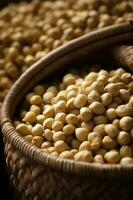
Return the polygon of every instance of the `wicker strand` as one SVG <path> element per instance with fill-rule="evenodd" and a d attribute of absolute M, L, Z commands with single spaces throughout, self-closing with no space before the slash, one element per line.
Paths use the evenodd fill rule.
<path fill-rule="evenodd" d="M 133 72 L 133 46 L 131 45 L 118 45 L 120 46 L 116 46 L 115 48 L 112 48 L 111 53 L 116 62 L 122 65 L 122 66 L 126 66 L 127 67 Z"/>

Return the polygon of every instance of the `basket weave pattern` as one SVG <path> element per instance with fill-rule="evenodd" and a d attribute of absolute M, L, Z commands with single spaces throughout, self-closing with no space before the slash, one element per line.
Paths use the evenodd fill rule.
<path fill-rule="evenodd" d="M 132 193 L 133 177 L 133 167 L 124 167 L 108 165 L 95 165 L 60 159 L 61 158 L 56 159 L 49 155 L 40 151 L 40 150 L 24 141 L 16 132 L 12 124 L 12 117 L 21 98 L 37 83 L 47 77 L 47 75 L 55 71 L 55 69 L 60 68 L 69 61 L 75 59 L 79 56 L 88 56 L 92 50 L 111 46 L 121 42 L 133 39 L 133 27 L 131 23 L 127 24 L 105 29 L 101 31 L 89 34 L 69 43 L 69 44 L 55 51 L 42 59 L 30 68 L 27 72 L 22 75 L 12 88 L 6 98 L 2 108 L 1 117 L 1 122 L 5 145 L 5 153 L 7 165 L 10 175 L 11 182 L 15 189 L 17 194 L 17 200 L 92 200 L 130 200 L 129 194 Z M 123 49 L 119 48 L 122 55 L 123 55 Z M 121 61 L 125 64 L 125 59 Z M 132 50 L 130 47 L 130 55 Z"/>
<path fill-rule="evenodd" d="M 12 184 L 18 193 L 18 199 L 21 200 L 73 200 L 77 199 L 79 200 L 83 199 L 88 200 L 112 200 L 112 196 L 114 200 L 127 200 L 128 196 L 131 191 L 131 186 L 133 182 L 129 182 L 129 180 L 125 180 L 105 179 L 101 179 L 99 182 L 99 179 L 94 179 L 87 177 L 83 177 L 65 174 L 59 172 L 55 170 L 52 170 L 44 166 L 40 166 L 36 163 L 30 160 L 24 156 L 18 151 L 13 148 L 10 143 L 6 141 L 5 148 L 6 160 L 8 168 L 11 174 L 10 179 Z"/>

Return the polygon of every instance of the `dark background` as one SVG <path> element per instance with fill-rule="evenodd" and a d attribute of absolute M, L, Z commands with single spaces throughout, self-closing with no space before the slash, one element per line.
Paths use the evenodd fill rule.
<path fill-rule="evenodd" d="M 20 0 L 0 0 L 0 8 L 2 8 L 2 7 L 7 5 L 12 2 L 20 2 Z M 27 0 L 25 1 L 29 1 L 31 0 Z"/>
<path fill-rule="evenodd" d="M 6 169 L 5 159 L 4 154 L 4 149 L 3 140 L 1 132 L 1 129 L 0 132 L 0 199 L 3 200 L 14 200 L 14 194 L 13 194 L 11 189 L 9 185 L 9 178 L 8 173 Z M 20 2 L 20 0 L 0 0 L 0 9 L 1 9 L 7 5 L 12 2 Z"/>
<path fill-rule="evenodd" d="M 9 0 L 0 0 L 0 8 L 2 8 L 2 7 L 7 5 L 8 3 L 13 2 L 18 2 L 20 0 L 11 0 L 13 1 Z"/>
<path fill-rule="evenodd" d="M 2 138 L 2 134 L 0 132 L 0 196 L 5 198 L 2 199 L 9 200 L 13 200 L 12 197 L 11 190 L 9 184 L 9 180 L 8 175 L 5 164 L 4 151 L 4 147 Z"/>

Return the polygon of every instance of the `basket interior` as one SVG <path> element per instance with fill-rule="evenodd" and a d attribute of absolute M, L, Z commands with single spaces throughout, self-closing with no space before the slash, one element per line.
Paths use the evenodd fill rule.
<path fill-rule="evenodd" d="M 94 65 L 94 66 L 96 65 L 101 66 L 99 67 L 103 69 L 110 70 L 116 68 L 118 68 L 118 64 L 117 66 L 115 62 L 111 56 L 108 60 L 107 50 L 106 52 L 102 47 L 99 51 L 99 49 L 94 50 L 91 52 L 78 55 L 78 57 L 70 59 L 66 59 L 63 63 L 59 63 L 59 68 L 56 69 L 56 68 L 51 72 L 46 75 L 46 72 L 42 73 L 42 71 L 38 72 L 36 76 L 40 77 L 38 81 L 32 81 L 34 78 L 31 80 L 32 82 L 32 86 L 29 87 L 28 92 L 24 87 L 21 91 L 21 93 L 19 96 L 17 100 L 17 106 L 15 103 L 15 107 L 14 107 L 12 119 L 13 119 L 16 114 L 17 108 L 18 108 L 22 105 L 24 96 L 29 92 L 31 91 L 34 86 L 41 83 L 45 83 L 50 86 L 50 85 L 54 84 L 55 81 L 57 84 L 61 82 L 63 75 L 64 75 L 74 68 L 80 71 L 84 71 L 84 69 L 85 67 L 87 72 L 90 69 L 86 69 Z M 49 68 L 51 67 L 50 65 Z M 20 97 L 21 95 L 21 99 Z"/>
<path fill-rule="evenodd" d="M 56 69 L 56 68 L 50 73 L 47 74 L 40 72 L 37 73 L 39 74 L 35 75 L 39 77 L 39 81 L 34 81 L 32 82 L 32 86 L 30 86 L 28 92 L 30 92 L 34 86 L 41 83 L 45 83 L 50 86 L 50 85 L 55 83 L 56 82 L 57 84 L 61 82 L 62 78 L 66 73 L 70 72 L 71 69 L 76 69 L 80 71 L 84 71 L 85 68 L 88 73 L 90 67 L 97 65 L 99 66 L 99 70 L 102 69 L 104 69 L 108 71 L 116 69 L 120 67 L 122 67 L 128 72 L 132 72 L 128 67 L 120 65 L 120 64 L 116 62 L 110 53 L 110 47 L 105 48 L 96 49 L 90 52 L 87 52 L 83 54 L 78 55 L 78 57 L 70 59 L 71 60 L 67 59 L 62 63 L 61 62 L 59 68 Z M 26 91 L 24 87 L 22 91 L 21 89 L 21 93 L 19 96 L 18 104 L 16 105 L 15 103 L 15 107 L 13 111 L 14 115 L 12 117 L 13 120 L 14 116 L 16 113 L 15 111 L 22 105 L 23 99 L 27 92 L 27 89 Z M 20 101 L 20 97 L 21 95 L 21 99 Z"/>

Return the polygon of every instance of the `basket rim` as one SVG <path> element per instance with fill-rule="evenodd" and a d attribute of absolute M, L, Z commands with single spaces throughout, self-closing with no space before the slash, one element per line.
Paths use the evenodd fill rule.
<path fill-rule="evenodd" d="M 132 32 L 133 34 L 133 21 L 130 22 L 118 25 L 114 25 L 109 27 L 104 28 L 100 30 L 92 32 L 81 37 L 73 40 L 53 51 L 46 56 L 42 58 L 38 61 L 30 68 L 20 76 L 20 77 L 13 86 L 6 97 L 1 110 L 1 125 L 3 134 L 7 137 L 10 143 L 19 151 L 25 156 L 26 156 L 30 159 L 34 160 L 37 163 L 47 166 L 56 170 L 59 170 L 66 173 L 71 173 L 79 175 L 89 176 L 92 177 L 114 177 L 114 175 L 117 177 L 122 177 L 123 173 L 130 176 L 133 171 L 133 165 L 127 166 L 122 166 L 119 164 L 104 164 L 100 165 L 93 163 L 78 162 L 76 161 L 59 158 L 60 157 L 57 158 L 45 152 L 40 151 L 40 149 L 30 144 L 23 139 L 16 131 L 12 123 L 12 122 L 8 108 L 10 104 L 10 98 L 12 98 L 14 91 L 14 90 L 17 86 L 17 84 L 24 80 L 25 76 L 32 73 L 34 71 L 35 75 L 39 69 L 37 69 L 37 65 L 44 63 L 48 61 L 52 58 L 57 59 L 61 53 L 62 52 L 69 53 L 70 49 L 78 48 L 81 44 L 84 45 L 88 40 L 91 43 L 99 41 L 111 36 L 119 34 L 128 32 Z M 3 119 L 3 116 L 7 117 Z M 98 39 L 97 37 L 98 34 Z"/>

